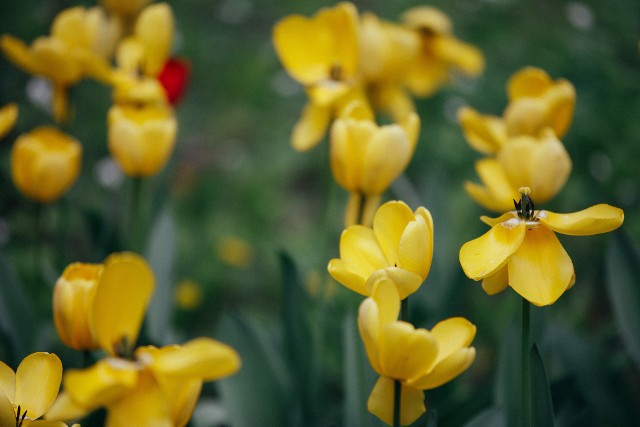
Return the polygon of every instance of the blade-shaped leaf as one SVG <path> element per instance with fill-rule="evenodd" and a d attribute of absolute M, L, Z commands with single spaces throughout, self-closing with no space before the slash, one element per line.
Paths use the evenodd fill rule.
<path fill-rule="evenodd" d="M 536 427 L 553 427 L 555 424 L 553 407 L 548 377 L 544 365 L 538 346 L 534 344 L 530 352 L 531 374 L 531 391 L 532 425 Z"/>

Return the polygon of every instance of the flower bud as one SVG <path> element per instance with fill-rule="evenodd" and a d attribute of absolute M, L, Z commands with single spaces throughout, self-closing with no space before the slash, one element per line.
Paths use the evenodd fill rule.
<path fill-rule="evenodd" d="M 75 139 L 52 127 L 40 127 L 19 137 L 14 144 L 11 155 L 11 167 L 13 180 L 18 189 L 28 197 L 37 201 L 46 203 L 54 201 L 60 197 L 75 181 L 80 171 L 82 148 L 80 143 Z"/>
<path fill-rule="evenodd" d="M 73 263 L 68 266 L 55 284 L 53 296 L 53 310 L 55 327 L 62 342 L 66 345 L 77 350 L 88 350 L 99 348 L 99 344 L 95 340 L 90 326 L 89 317 L 98 281 L 103 269 L 102 264 L 95 264 Z"/>

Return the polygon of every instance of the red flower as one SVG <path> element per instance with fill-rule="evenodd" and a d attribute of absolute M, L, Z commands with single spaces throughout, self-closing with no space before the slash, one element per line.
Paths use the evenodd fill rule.
<path fill-rule="evenodd" d="M 191 69 L 190 64 L 185 60 L 173 58 L 170 58 L 164 65 L 158 76 L 158 79 L 166 92 L 168 100 L 174 107 L 185 92 Z"/>

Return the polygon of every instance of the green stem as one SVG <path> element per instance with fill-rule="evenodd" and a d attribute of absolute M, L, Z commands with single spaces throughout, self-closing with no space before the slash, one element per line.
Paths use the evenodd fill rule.
<path fill-rule="evenodd" d="M 393 425 L 395 427 L 401 427 L 400 421 L 401 409 L 401 380 L 394 380 L 394 402 Z"/>
<path fill-rule="evenodd" d="M 141 252 L 142 248 L 141 237 L 141 230 L 142 226 L 141 219 L 141 206 L 142 178 L 138 177 L 133 177 L 132 180 L 131 197 L 129 209 L 129 248 L 127 249 L 137 252 Z"/>
<path fill-rule="evenodd" d="M 530 341 L 530 304 L 527 300 L 523 298 L 522 309 L 522 391 L 522 404 L 523 426 L 526 427 L 531 427 L 531 400 L 530 377 L 530 350 L 531 346 Z"/>

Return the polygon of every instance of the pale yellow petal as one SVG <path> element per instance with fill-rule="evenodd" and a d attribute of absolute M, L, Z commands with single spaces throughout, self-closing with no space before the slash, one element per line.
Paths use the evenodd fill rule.
<path fill-rule="evenodd" d="M 482 281 L 482 287 L 485 292 L 489 295 L 494 295 L 505 290 L 509 286 L 508 275 L 508 267 L 509 266 L 505 265 L 494 274 L 486 277 Z"/>
<path fill-rule="evenodd" d="M 561 214 L 545 211 L 541 211 L 538 215 L 538 220 L 547 227 L 556 232 L 569 235 L 591 235 L 609 232 L 616 229 L 621 226 L 624 220 L 624 213 L 622 209 L 605 204 L 599 204 L 574 213 Z"/>
<path fill-rule="evenodd" d="M 92 315 L 92 324 L 95 336 L 101 347 L 111 355 L 116 355 L 116 346 L 123 344 L 131 347 L 135 346 L 146 309 L 154 287 L 154 276 L 149 266 L 143 258 L 133 253 L 120 253 L 111 255 L 105 260 L 104 269 L 99 280 L 94 299 Z"/>
<path fill-rule="evenodd" d="M 568 287 L 574 273 L 572 261 L 553 232 L 545 227 L 540 226 L 531 230 L 527 230 L 523 243 L 509 260 L 508 267 L 509 285 L 519 294 L 533 304 L 539 306 L 552 304 L 563 294 Z"/>
<path fill-rule="evenodd" d="M 459 260 L 466 275 L 474 280 L 479 280 L 494 274 L 508 262 L 510 258 L 518 249 L 521 245 L 525 237 L 526 230 L 526 226 L 524 222 L 520 222 L 517 226 L 511 227 L 500 224 L 493 227 L 486 233 L 482 236 L 466 243 L 461 248 L 459 254 Z"/>
<path fill-rule="evenodd" d="M 367 409 L 373 414 L 389 425 L 393 425 L 394 415 L 394 379 L 381 376 L 376 383 L 371 393 L 367 402 Z M 401 401 L 400 405 L 401 409 L 400 424 L 405 425 L 411 424 L 419 418 L 426 410 L 424 403 L 424 391 L 407 386 L 402 383 L 401 390 Z"/>
<path fill-rule="evenodd" d="M 15 426 L 16 418 L 16 414 L 11 401 L 9 399 L 3 392 L 0 388 L 0 426 L 12 427 Z"/>
<path fill-rule="evenodd" d="M 205 381 L 211 381 L 234 374 L 240 369 L 241 361 L 239 355 L 232 347 L 209 338 L 198 338 L 188 342 L 181 346 L 164 351 L 155 357 L 151 366 L 152 370 L 159 375 L 176 376 L 186 379 L 195 378 Z"/>
<path fill-rule="evenodd" d="M 395 321 L 381 327 L 380 342 L 380 363 L 383 375 L 398 379 L 406 380 L 417 377 L 430 370 L 437 359 L 438 353 L 438 343 L 428 330 L 422 329 L 415 329 L 409 322 Z"/>
<path fill-rule="evenodd" d="M 375 237 L 387 261 L 390 266 L 398 266 L 400 261 L 398 252 L 401 239 L 409 222 L 416 220 L 414 214 L 408 206 L 403 201 L 390 201 L 382 205 L 377 211 L 374 217 L 373 226 Z"/>
<path fill-rule="evenodd" d="M 135 388 L 139 378 L 140 367 L 134 362 L 117 358 L 108 357 L 99 361 L 91 367 L 81 370 L 73 369 L 65 371 L 64 382 L 64 388 L 73 401 L 82 407 L 95 408 L 99 406 L 108 405 L 126 395 Z"/>
<path fill-rule="evenodd" d="M 512 100 L 523 97 L 537 97 L 543 94 L 552 84 L 552 82 L 548 74 L 542 69 L 534 67 L 525 67 L 513 75 L 509 80 L 507 87 L 507 93 L 510 100 Z"/>
<path fill-rule="evenodd" d="M 475 348 L 463 348 L 455 352 L 435 366 L 429 374 L 410 382 L 410 386 L 422 389 L 432 389 L 447 383 L 462 373 L 471 365 L 475 358 Z"/>
<path fill-rule="evenodd" d="M 28 411 L 30 418 L 36 419 L 43 415 L 49 408 L 56 398 L 58 394 L 62 378 L 62 364 L 59 358 L 55 354 L 40 352 L 29 354 L 20 364 L 16 373 L 15 403 L 21 406 L 23 412 Z"/>
<path fill-rule="evenodd" d="M 505 125 L 501 117 L 487 115 L 483 115 L 472 108 L 468 107 L 462 107 L 458 112 L 458 120 L 462 128 L 465 138 L 471 147 L 480 152 L 486 154 L 491 154 L 496 152 L 507 142 L 507 135 Z"/>
<path fill-rule="evenodd" d="M 12 402 L 16 401 L 15 400 L 16 373 L 7 365 L 4 362 L 0 361 L 0 391 Z"/>
<path fill-rule="evenodd" d="M 455 317 L 438 322 L 431 330 L 432 336 L 437 340 L 438 348 L 438 352 L 435 364 L 439 364 L 443 360 L 447 358 L 462 348 L 468 347 L 475 337 L 476 331 L 476 326 L 466 319 L 461 317 Z"/>
<path fill-rule="evenodd" d="M 331 116 L 329 107 L 308 102 L 304 108 L 301 117 L 294 126 L 291 137 L 291 142 L 294 149 L 302 152 L 307 151 L 316 146 L 321 140 L 327 132 Z"/>

